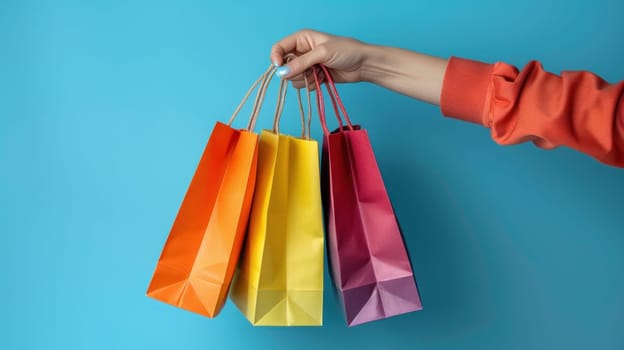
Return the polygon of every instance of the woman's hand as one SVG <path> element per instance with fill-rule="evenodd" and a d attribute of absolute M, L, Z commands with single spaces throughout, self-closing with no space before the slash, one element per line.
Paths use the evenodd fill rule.
<path fill-rule="evenodd" d="M 270 58 L 272 62 L 280 67 L 276 73 L 282 78 L 292 80 L 294 88 L 301 88 L 305 86 L 302 73 L 315 64 L 322 64 L 329 68 L 336 82 L 352 82 L 367 81 L 390 89 L 397 92 L 434 104 L 439 104 L 441 91 L 447 60 L 397 48 L 370 45 L 351 38 L 336 36 L 311 30 L 302 30 L 284 38 L 272 47 Z M 288 62 L 284 62 L 284 57 L 288 54 L 293 54 L 297 57 Z"/>
<path fill-rule="evenodd" d="M 362 66 L 366 59 L 368 45 L 357 40 L 349 38 L 336 36 L 311 30 L 302 30 L 284 38 L 272 47 L 270 58 L 275 65 L 281 66 L 285 63 L 283 58 L 287 54 L 292 53 L 298 57 L 289 62 L 278 70 L 277 74 L 282 78 L 292 80 L 294 87 L 301 89 L 304 85 L 302 73 L 315 64 L 322 64 L 331 69 L 336 82 L 357 82 L 362 81 Z"/>

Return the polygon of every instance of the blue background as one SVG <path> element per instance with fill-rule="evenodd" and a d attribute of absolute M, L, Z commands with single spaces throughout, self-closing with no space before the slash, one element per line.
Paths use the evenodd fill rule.
<path fill-rule="evenodd" d="M 424 311 L 347 329 L 332 291 L 327 289 L 323 328 L 253 328 L 231 303 L 217 319 L 208 319 L 161 304 L 144 296 L 158 256 L 214 122 L 228 117 L 251 82 L 267 67 L 270 46 L 280 38 L 304 26 L 442 56 L 457 55 L 491 62 L 500 60 L 521 66 L 531 59 L 541 59 L 547 70 L 588 69 L 613 82 L 624 78 L 623 1 L 518 0 L 514 1 L 317 1 L 313 2 L 161 1 L 1 1 L 0 6 L 0 274 L 0 349 L 351 349 L 550 349 L 624 349 L 624 227 L 623 223 L 624 173 L 567 149 L 543 151 L 530 144 L 508 147 L 495 145 L 485 128 L 440 117 L 439 109 L 369 84 L 341 85 L 341 92 L 353 119 L 367 126 L 384 176 L 406 236 L 425 307 Z M 291 93 L 283 121 L 284 132 L 298 132 L 298 113 Z M 259 127 L 269 127 L 276 87 L 272 87 Z M 314 135 L 320 137 L 320 128 L 315 120 Z"/>

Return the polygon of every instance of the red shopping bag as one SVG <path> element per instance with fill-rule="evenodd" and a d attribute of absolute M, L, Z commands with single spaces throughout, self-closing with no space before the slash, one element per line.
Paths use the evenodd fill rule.
<path fill-rule="evenodd" d="M 382 178 L 367 132 L 351 122 L 338 94 L 331 76 L 323 65 L 313 68 L 316 84 L 318 110 L 324 134 L 322 160 L 322 177 L 323 199 L 327 228 L 329 257 L 333 280 L 338 292 L 349 327 L 350 326 L 422 309 L 421 301 L 402 234 Z M 323 96 L 318 75 L 319 70 L 324 71 L 325 81 L 340 127 L 330 133 L 326 124 Z M 341 120 L 339 107 L 345 119 L 346 125 Z"/>

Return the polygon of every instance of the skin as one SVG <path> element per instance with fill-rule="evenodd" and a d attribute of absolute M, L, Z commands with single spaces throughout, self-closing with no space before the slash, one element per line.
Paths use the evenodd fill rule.
<path fill-rule="evenodd" d="M 368 44 L 351 38 L 338 36 L 311 30 L 301 30 L 286 37 L 273 45 L 270 56 L 271 61 L 278 66 L 288 67 L 289 72 L 281 77 L 291 81 L 295 89 L 304 87 L 303 73 L 309 68 L 316 64 L 322 64 L 329 68 L 336 82 L 344 83 L 361 82 L 369 82 L 432 104 L 439 105 L 443 80 L 448 60 L 398 48 Z M 285 64 L 283 57 L 290 53 L 298 57 Z"/>

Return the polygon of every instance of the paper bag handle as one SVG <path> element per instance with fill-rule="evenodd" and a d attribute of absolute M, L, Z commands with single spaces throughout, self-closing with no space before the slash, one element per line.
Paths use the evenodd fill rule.
<path fill-rule="evenodd" d="M 327 127 L 325 112 L 324 100 L 320 85 L 320 81 L 318 73 L 319 69 L 323 71 L 325 79 L 324 84 L 327 88 L 341 131 L 344 127 L 340 113 L 341 112 L 345 119 L 349 130 L 354 130 L 353 126 L 344 106 L 335 86 L 334 81 L 329 71 L 324 65 L 319 64 L 311 68 L 315 79 L 317 103 L 321 125 L 325 134 L 329 134 L 330 133 Z"/>
<path fill-rule="evenodd" d="M 279 134 L 279 124 L 283 110 L 288 86 L 286 81 L 283 78 L 280 82 L 278 95 L 278 99 L 274 116 L 273 130 L 272 130 L 275 134 Z"/>
<path fill-rule="evenodd" d="M 266 91 L 277 67 L 270 65 L 268 69 L 255 81 L 244 96 L 242 100 L 234 111 L 227 124 L 231 126 L 236 117 L 256 87 L 260 84 L 256 96 L 247 128 L 246 129 L 250 131 L 254 128 L 263 103 Z"/>
<path fill-rule="evenodd" d="M 302 134 L 301 138 L 305 138 L 305 139 L 309 140 L 311 136 L 311 121 L 312 113 L 311 96 L 310 98 L 311 93 L 308 80 L 304 72 L 303 77 L 305 85 L 307 102 L 307 128 L 306 125 L 306 120 L 301 94 L 301 89 L 297 89 L 298 103 L 301 117 L 302 127 Z"/>
<path fill-rule="evenodd" d="M 306 85 L 307 97 L 307 126 L 306 123 L 306 117 L 301 96 L 301 89 L 297 89 L 298 104 L 301 117 L 302 128 L 301 137 L 303 139 L 310 140 L 312 110 L 309 85 L 306 74 L 303 74 L 303 78 Z M 288 84 L 286 80 L 281 80 L 280 85 L 277 105 L 274 118 L 273 131 L 275 133 L 279 133 L 279 124 L 284 106 Z M 298 56 L 291 53 L 284 57 L 286 64 Z"/>
<path fill-rule="evenodd" d="M 305 85 L 307 102 L 307 124 L 306 121 L 306 113 L 305 113 L 301 95 L 301 89 L 297 89 L 297 96 L 299 109 L 301 117 L 301 122 L 302 126 L 301 137 L 303 139 L 309 140 L 311 135 L 311 121 L 312 113 L 311 96 L 310 98 L 311 93 L 307 77 L 306 72 L 303 72 L 303 77 Z M 297 56 L 291 53 L 289 53 L 284 57 L 286 62 L 287 63 L 296 58 Z"/>

